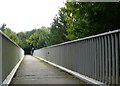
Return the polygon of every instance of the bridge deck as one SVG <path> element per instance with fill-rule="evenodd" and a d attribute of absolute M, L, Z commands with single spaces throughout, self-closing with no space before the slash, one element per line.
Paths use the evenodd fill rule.
<path fill-rule="evenodd" d="M 49 65 L 49 64 L 35 58 L 29 55 L 26 55 L 21 64 L 19 68 L 11 82 L 11 84 L 82 84 L 86 83 L 69 74 L 53 66 Z"/>

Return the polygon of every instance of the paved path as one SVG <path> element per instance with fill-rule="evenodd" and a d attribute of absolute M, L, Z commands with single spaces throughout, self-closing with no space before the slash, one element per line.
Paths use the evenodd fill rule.
<path fill-rule="evenodd" d="M 69 74 L 53 66 L 49 65 L 49 64 L 37 59 L 36 58 L 29 55 L 26 55 L 19 68 L 12 81 L 11 84 L 83 84 L 84 82 Z"/>

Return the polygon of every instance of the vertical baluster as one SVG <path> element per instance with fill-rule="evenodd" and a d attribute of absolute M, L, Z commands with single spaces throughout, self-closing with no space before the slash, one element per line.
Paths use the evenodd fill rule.
<path fill-rule="evenodd" d="M 111 36 L 110 35 L 106 36 L 108 37 L 108 53 L 109 65 L 108 76 L 109 76 L 108 80 L 108 84 L 111 84 L 112 82 L 112 62 L 111 64 L 112 58 L 111 59 L 112 55 L 112 53 L 111 55 L 112 51 L 111 48 L 112 50 L 111 41 Z M 107 78 L 106 77 L 106 79 L 107 79 Z"/>
<path fill-rule="evenodd" d="M 115 51 L 114 40 L 114 36 L 115 35 L 111 34 L 111 38 L 112 48 L 112 84 L 116 83 L 115 82 Z"/>
<path fill-rule="evenodd" d="M 107 45 L 108 45 L 107 41 L 107 37 L 105 35 L 105 59 L 106 63 L 105 61 L 106 65 L 106 82 L 104 83 L 108 84 L 108 54 L 107 51 L 108 53 L 108 49 Z"/>
<path fill-rule="evenodd" d="M 93 37 L 91 40 L 91 72 L 92 76 L 91 74 L 92 78 L 94 78 L 94 58 L 93 54 L 94 56 L 93 49 L 94 49 L 93 46 Z"/>
<path fill-rule="evenodd" d="M 87 40 L 87 50 L 86 48 L 87 52 L 87 60 L 86 58 L 87 64 L 87 76 L 91 75 L 89 73 L 89 40 Z"/>
<path fill-rule="evenodd" d="M 86 55 L 87 54 L 86 50 L 86 41 L 85 39 L 84 46 L 85 52 L 86 54 L 83 55 L 85 56 L 85 61 L 84 59 L 85 63 L 84 64 L 85 74 L 86 76 L 86 70 L 87 72 L 85 64 L 86 65 L 87 64 L 86 61 Z"/>
<path fill-rule="evenodd" d="M 103 65 L 102 69 L 103 67 L 102 71 L 103 69 L 103 75 L 102 82 L 105 82 L 105 61 L 104 63 L 105 59 L 105 50 L 104 41 L 104 37 L 102 37 L 102 56 L 103 60 L 102 58 Z"/>
<path fill-rule="evenodd" d="M 91 40 L 89 38 L 89 77 L 91 77 Z"/>
<path fill-rule="evenodd" d="M 100 80 L 99 73 L 100 69 L 99 62 L 99 39 L 97 37 L 97 80 Z"/>
<path fill-rule="evenodd" d="M 93 51 L 94 55 L 94 79 L 96 79 L 96 39 L 95 37 L 93 41 L 94 45 L 93 43 L 94 47 L 94 53 Z"/>
<path fill-rule="evenodd" d="M 115 60 L 116 64 L 116 84 L 118 84 L 118 78 L 119 74 L 118 69 L 119 71 L 118 66 L 118 60 L 119 62 L 118 56 L 119 58 L 118 51 L 119 51 L 118 48 L 119 47 L 118 44 L 118 34 L 116 32 L 115 37 L 115 50 L 116 62 Z"/>
<path fill-rule="evenodd" d="M 100 81 L 102 81 L 102 61 L 101 57 L 102 59 L 101 54 L 101 46 L 102 48 L 101 43 L 101 37 L 99 37 L 99 51 L 100 55 L 99 53 L 100 57 L 99 56 L 100 60 L 100 65 L 99 63 L 100 67 Z"/>
<path fill-rule="evenodd" d="M 118 55 L 118 82 L 120 85 L 120 33 L 119 31 L 119 35 L 118 42 L 119 40 L 118 49 L 119 49 L 118 52 L 119 52 Z"/>

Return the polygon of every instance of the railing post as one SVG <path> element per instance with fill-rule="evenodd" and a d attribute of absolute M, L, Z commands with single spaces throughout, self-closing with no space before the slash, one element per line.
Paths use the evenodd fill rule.
<path fill-rule="evenodd" d="M 115 35 L 111 34 L 112 47 L 112 84 L 115 84 L 115 67 L 116 69 L 115 64 L 115 47 L 114 36 Z"/>
<path fill-rule="evenodd" d="M 108 79 L 109 84 L 111 84 L 112 77 L 110 76 L 112 76 L 111 73 L 112 75 L 111 71 L 112 73 L 111 68 L 112 64 L 111 63 L 111 58 L 112 60 L 111 56 L 112 58 L 111 54 L 112 50 L 111 49 L 111 39 L 109 38 L 111 38 L 109 34 L 108 37 L 108 61 L 109 65 L 108 70 L 109 68 L 108 72 L 109 70 L 108 75 L 109 76 Z"/>
<path fill-rule="evenodd" d="M 0 32 L 0 86 L 2 83 L 2 34 Z"/>
<path fill-rule="evenodd" d="M 107 84 L 108 82 L 108 57 L 107 50 L 108 52 L 108 48 L 107 44 L 108 46 L 107 37 L 105 35 L 105 59 L 106 63 L 105 61 L 106 65 L 106 79 L 105 83 Z"/>
<path fill-rule="evenodd" d="M 89 52 L 90 61 L 89 59 L 90 63 L 89 66 L 90 64 L 90 76 L 92 79 L 92 60 L 91 62 L 92 58 L 91 60 L 92 56 L 92 52 L 91 54 L 92 49 L 91 44 L 92 46 L 91 40 L 90 38 L 89 42 L 90 44 L 89 48 L 90 49 Z"/>
<path fill-rule="evenodd" d="M 100 67 L 99 54 L 99 38 L 97 38 L 97 79 L 99 82 L 100 78 Z"/>
<path fill-rule="evenodd" d="M 120 32 L 119 35 L 119 39 L 118 37 L 119 41 L 119 42 L 118 46 L 119 44 L 118 49 L 119 47 L 118 53 L 119 51 L 118 56 L 118 82 L 120 85 Z"/>
<path fill-rule="evenodd" d="M 99 52 L 100 62 L 99 66 L 100 64 L 100 81 L 102 81 L 102 60 L 101 57 L 102 59 L 101 54 L 101 46 L 102 48 L 101 43 L 101 37 L 99 37 Z"/>
<path fill-rule="evenodd" d="M 87 68 L 87 76 L 89 76 L 89 68 L 90 70 L 89 65 L 89 47 L 86 47 L 86 53 L 87 51 L 86 55 L 87 54 L 86 58 Z M 89 44 L 89 40 L 86 40 L 86 46 L 90 45 Z"/>
<path fill-rule="evenodd" d="M 120 35 L 116 34 L 115 35 L 115 53 L 116 59 L 115 57 L 116 61 L 115 60 L 116 64 L 116 82 L 114 83 L 118 84 L 119 72 L 119 68 L 118 70 L 119 66 L 118 67 L 119 63 L 118 65 L 119 58 L 118 60 L 119 56 L 118 53 L 119 49 L 118 42 L 118 36 Z"/>
<path fill-rule="evenodd" d="M 95 64 L 94 62 L 95 68 L 95 79 L 97 79 L 97 40 L 96 42 L 97 38 L 95 38 L 94 41 L 95 53 Z"/>
<path fill-rule="evenodd" d="M 105 67 L 105 61 L 104 63 L 105 59 L 105 48 L 104 37 L 102 35 L 102 61 L 103 65 L 102 63 L 103 68 L 102 66 L 103 70 L 102 68 L 103 72 L 103 76 L 102 74 L 103 78 L 102 76 L 102 81 L 105 82 L 105 77 L 104 79 L 105 75 L 105 69 L 104 71 Z"/>

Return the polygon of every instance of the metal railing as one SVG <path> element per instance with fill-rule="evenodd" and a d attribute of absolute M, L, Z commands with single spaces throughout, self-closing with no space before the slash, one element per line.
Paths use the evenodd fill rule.
<path fill-rule="evenodd" d="M 93 79 L 97 80 L 106 84 L 116 84 L 120 83 L 119 79 L 120 75 L 119 71 L 120 69 L 119 65 L 120 57 L 120 30 L 114 30 L 116 31 L 112 31 L 101 34 L 88 37 L 79 39 L 77 40 L 72 41 L 59 44 L 44 48 L 36 50 L 35 50 L 33 55 L 36 56 L 40 57 L 51 62 L 77 72 Z"/>
<path fill-rule="evenodd" d="M 15 66 L 20 60 L 23 56 L 24 58 L 24 51 L 14 42 L 10 39 L 4 34 L 0 31 L 0 86 L 6 78 L 10 73 Z"/>

